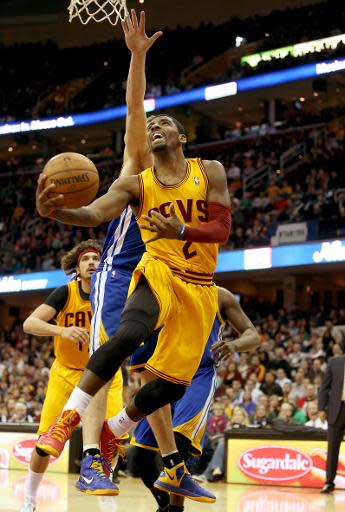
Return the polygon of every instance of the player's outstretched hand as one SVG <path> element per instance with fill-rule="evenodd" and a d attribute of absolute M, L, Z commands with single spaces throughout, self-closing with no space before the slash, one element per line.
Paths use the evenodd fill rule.
<path fill-rule="evenodd" d="M 155 33 L 149 38 L 146 33 L 145 22 L 145 12 L 141 10 L 139 22 L 135 10 L 131 8 L 131 15 L 126 16 L 123 22 L 121 22 L 125 37 L 126 44 L 129 49 L 132 53 L 146 53 L 151 47 L 154 43 L 164 32 L 159 31 Z"/>
<path fill-rule="evenodd" d="M 43 174 L 39 174 L 38 183 L 36 191 L 36 208 L 39 214 L 43 217 L 49 217 L 55 210 L 63 207 L 63 195 L 55 194 L 54 193 L 55 184 L 50 184 L 49 186 L 45 187 L 47 176 Z"/>
<path fill-rule="evenodd" d="M 71 340 L 79 346 L 80 344 L 82 345 L 88 343 L 88 338 L 89 334 L 87 329 L 82 328 L 74 326 L 70 326 L 72 327 L 66 327 L 62 329 L 61 333 L 61 337 Z"/>
<path fill-rule="evenodd" d="M 180 233 L 183 225 L 176 215 L 173 203 L 171 203 L 170 208 L 170 216 L 167 218 L 162 215 L 158 212 L 152 210 L 152 217 L 147 216 L 143 214 L 143 218 L 151 224 L 149 225 L 145 225 L 141 224 L 140 227 L 145 230 L 155 233 L 156 234 L 145 242 L 146 244 L 157 240 L 163 238 L 178 239 Z"/>

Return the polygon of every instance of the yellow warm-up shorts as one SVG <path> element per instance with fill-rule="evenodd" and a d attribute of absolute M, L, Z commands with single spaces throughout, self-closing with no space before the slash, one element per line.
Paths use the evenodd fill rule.
<path fill-rule="evenodd" d="M 134 272 L 129 289 L 129 296 L 131 295 L 142 277 L 146 279 L 159 305 L 160 311 L 156 328 L 163 327 L 159 335 L 155 351 L 144 367 L 157 376 L 175 383 L 189 385 L 199 366 L 213 323 L 218 307 L 217 287 L 213 284 L 207 285 L 193 284 L 174 274 L 172 270 L 163 262 L 145 252 Z"/>
<path fill-rule="evenodd" d="M 50 371 L 47 391 L 42 410 L 38 433 L 39 434 L 45 433 L 49 428 L 56 418 L 62 411 L 73 390 L 78 384 L 84 371 L 68 368 L 55 359 Z M 106 418 L 109 418 L 117 414 L 123 407 L 123 398 L 122 394 L 123 382 L 121 368 L 114 377 L 107 396 Z"/>

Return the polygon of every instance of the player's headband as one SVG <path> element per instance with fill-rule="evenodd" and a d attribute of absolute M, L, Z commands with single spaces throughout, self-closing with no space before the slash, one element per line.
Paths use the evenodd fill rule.
<path fill-rule="evenodd" d="M 99 251 L 93 248 L 88 248 L 81 251 L 81 252 L 78 256 L 77 263 L 79 266 L 79 263 L 83 255 L 85 255 L 87 253 L 94 253 L 98 255 L 98 256 L 100 255 Z"/>

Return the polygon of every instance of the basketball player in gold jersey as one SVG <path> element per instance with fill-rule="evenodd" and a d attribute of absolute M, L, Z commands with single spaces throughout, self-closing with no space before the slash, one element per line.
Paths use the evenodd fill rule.
<path fill-rule="evenodd" d="M 95 241 L 90 239 L 79 244 L 62 257 L 61 263 L 62 269 L 68 274 L 76 271 L 76 277 L 71 282 L 58 288 L 51 293 L 43 304 L 36 308 L 33 312 L 25 321 L 23 326 L 24 332 L 38 336 L 54 336 L 54 345 L 55 359 L 51 368 L 46 396 L 43 406 L 38 432 L 39 436 L 45 433 L 56 416 L 60 414 L 72 391 L 77 384 L 89 358 L 88 341 L 88 334 L 90 326 L 91 308 L 89 297 L 91 285 L 91 276 L 96 270 L 100 260 L 101 246 Z M 49 457 L 39 449 L 34 449 L 31 456 L 29 472 L 25 487 L 24 503 L 21 512 L 33 512 L 35 508 L 36 495 L 41 481 L 49 463 Z M 121 390 L 115 390 L 111 388 L 107 413 L 110 418 L 116 409 L 116 402 L 121 401 Z M 101 481 L 107 481 L 108 493 L 113 492 L 109 480 L 104 474 L 100 463 L 98 474 Z"/>
<path fill-rule="evenodd" d="M 217 292 L 213 279 L 217 257 L 217 244 L 227 240 L 230 232 L 230 209 L 224 169 L 219 162 L 184 158 L 183 146 L 187 139 L 182 126 L 170 116 L 161 115 L 149 118 L 147 126 L 148 143 L 153 157 L 154 166 L 145 170 L 140 176 L 121 177 L 112 185 L 107 193 L 87 207 L 71 210 L 59 210 L 63 196 L 51 197 L 53 187 L 44 188 L 45 176 L 40 176 L 37 194 L 37 209 L 41 215 L 75 225 L 94 226 L 118 216 L 129 203 L 135 211 L 142 228 L 142 236 L 147 245 L 147 251 L 134 272 L 128 298 L 117 333 L 91 357 L 80 383 L 71 396 L 62 413 L 45 436 L 39 440 L 38 447 L 44 451 L 55 456 L 60 453 L 94 394 L 111 379 L 121 364 L 155 328 L 163 327 L 158 340 L 156 351 L 146 366 L 156 378 L 144 386 L 129 405 L 118 415 L 105 424 L 105 435 L 120 436 L 146 415 L 181 397 L 199 365 L 210 332 L 217 307 Z M 216 498 L 193 481 L 177 451 L 172 432 L 163 430 L 157 438 L 166 468 L 155 484 L 157 488 L 203 502 L 213 502 Z M 154 231 L 154 237 L 150 236 L 146 231 Z M 125 165 L 133 165 L 130 158 Z M 150 224 L 142 225 L 145 220 Z"/>

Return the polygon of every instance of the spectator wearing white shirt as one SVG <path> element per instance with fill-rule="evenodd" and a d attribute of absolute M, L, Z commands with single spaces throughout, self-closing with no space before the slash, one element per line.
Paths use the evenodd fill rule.
<path fill-rule="evenodd" d="M 301 344 L 299 343 L 294 343 L 292 348 L 292 352 L 289 354 L 287 358 L 289 363 L 292 368 L 298 368 L 303 358 L 303 354 L 301 352 Z"/>
<path fill-rule="evenodd" d="M 292 383 L 290 379 L 286 376 L 286 373 L 284 369 L 282 368 L 278 368 L 276 374 L 276 382 L 282 389 L 285 383 L 287 383 L 291 384 Z"/>
<path fill-rule="evenodd" d="M 308 420 L 305 424 L 305 426 L 323 429 L 323 430 L 327 430 L 328 428 L 328 423 L 326 419 L 321 419 L 319 415 L 318 407 L 316 402 L 310 402 L 307 407 L 307 414 Z"/>
<path fill-rule="evenodd" d="M 21 402 L 16 402 L 14 408 L 14 410 L 12 416 L 8 419 L 8 423 L 33 423 L 33 419 L 32 416 L 28 415 L 27 412 L 27 408 L 25 404 Z"/>

